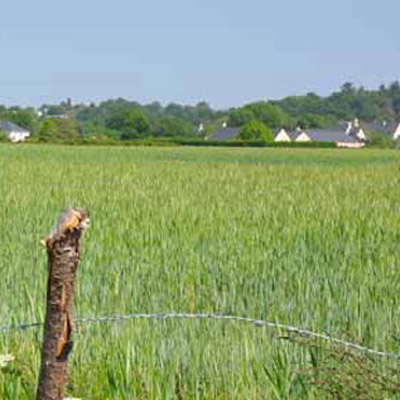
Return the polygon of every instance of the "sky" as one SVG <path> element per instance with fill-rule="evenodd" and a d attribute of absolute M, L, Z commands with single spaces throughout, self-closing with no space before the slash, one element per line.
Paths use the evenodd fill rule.
<path fill-rule="evenodd" d="M 203 100 L 216 108 L 226 108 L 252 101 L 274 99 L 311 92 L 326 95 L 339 88 L 346 80 L 370 89 L 400 79 L 400 35 L 398 31 L 398 22 L 400 15 L 400 0 L 126 0 L 0 0 L 0 104 L 36 105 L 59 102 L 69 97 L 76 102 L 97 102 L 110 98 L 123 97 L 143 103 L 154 101 L 193 104 Z"/>

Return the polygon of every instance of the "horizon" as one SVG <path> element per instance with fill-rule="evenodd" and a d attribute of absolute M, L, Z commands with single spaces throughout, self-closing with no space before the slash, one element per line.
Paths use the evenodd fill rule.
<path fill-rule="evenodd" d="M 150 0 L 146 2 L 75 0 L 55 4 L 48 0 L 39 0 L 33 3 L 26 0 L 5 0 L 0 7 L 6 17 L 0 30 L 0 41 L 6 61 L 0 67 L 0 104 L 38 107 L 43 104 L 55 104 L 70 97 L 75 103 L 99 102 L 119 97 L 144 104 L 157 101 L 164 105 L 169 103 L 190 104 L 206 101 L 213 109 L 224 110 L 255 101 L 280 99 L 312 92 L 324 97 L 338 90 L 343 83 L 350 82 L 369 90 L 399 80 L 397 65 L 400 60 L 400 40 L 396 32 L 397 16 L 400 4 L 392 0 L 383 0 L 378 4 L 365 4 L 362 0 L 337 1 L 332 4 L 322 4 L 317 0 L 272 0 L 267 3 L 260 0 L 250 0 L 246 2 L 219 0 L 188 1 L 172 0 L 166 4 L 158 0 Z"/>
<path fill-rule="evenodd" d="M 9 107 L 16 107 L 33 108 L 38 109 L 43 106 L 48 105 L 55 105 L 71 100 L 73 105 L 88 105 L 93 103 L 97 106 L 103 102 L 110 101 L 114 101 L 120 99 L 132 102 L 137 102 L 142 106 L 149 105 L 153 103 L 159 103 L 164 107 L 170 104 L 177 104 L 183 106 L 196 106 L 199 102 L 204 102 L 208 104 L 210 108 L 216 111 L 228 111 L 232 108 L 239 108 L 247 104 L 255 103 L 260 101 L 273 102 L 277 101 L 278 102 L 288 97 L 302 97 L 312 93 L 321 98 L 326 98 L 338 92 L 342 89 L 340 87 L 325 95 L 318 93 L 312 92 L 293 94 L 279 98 L 271 99 L 254 99 L 247 102 L 235 105 L 225 108 L 218 108 L 205 99 L 201 99 L 193 103 L 189 103 L 170 101 L 165 102 L 155 99 L 142 102 L 136 99 L 119 96 L 101 99 L 96 101 L 88 99 L 87 101 L 77 101 L 73 98 L 62 98 L 52 103 L 28 104 L 23 105 L 16 103 L 9 103 L 2 101 L 3 98 L 7 99 L 7 96 L 0 96 L 0 104 Z M 376 87 L 372 87 L 368 88 L 363 85 L 354 86 L 355 89 L 363 88 L 367 91 L 377 91 L 382 85 L 387 88 L 394 82 L 400 83 L 400 81 L 393 81 L 380 84 Z"/>

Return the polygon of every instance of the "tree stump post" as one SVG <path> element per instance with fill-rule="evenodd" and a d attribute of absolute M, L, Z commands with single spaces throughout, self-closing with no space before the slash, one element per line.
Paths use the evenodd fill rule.
<path fill-rule="evenodd" d="M 44 241 L 47 250 L 49 271 L 48 278 L 46 313 L 40 372 L 37 393 L 37 400 L 63 400 L 64 388 L 67 382 L 67 366 L 68 356 L 72 348 L 71 336 L 73 328 L 74 282 L 79 260 L 79 250 L 82 231 L 88 227 L 88 221 L 85 211 L 81 209 L 74 210 L 70 208 L 61 214 L 52 232 Z"/>

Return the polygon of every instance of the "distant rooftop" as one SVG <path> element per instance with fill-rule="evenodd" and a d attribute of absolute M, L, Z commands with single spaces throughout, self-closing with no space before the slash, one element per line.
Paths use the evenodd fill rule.
<path fill-rule="evenodd" d="M 239 128 L 231 127 L 226 127 L 217 131 L 212 134 L 212 139 L 217 140 L 232 140 L 236 138 L 239 132 Z"/>
<path fill-rule="evenodd" d="M 304 131 L 312 140 L 319 141 L 344 142 L 348 143 L 352 143 L 359 142 L 359 140 L 353 136 L 347 134 L 343 131 L 339 130 L 316 129 L 314 130 L 310 130 Z"/>
<path fill-rule="evenodd" d="M 0 130 L 4 131 L 8 133 L 14 132 L 21 133 L 29 133 L 29 131 L 11 122 L 7 121 L 0 121 Z"/>

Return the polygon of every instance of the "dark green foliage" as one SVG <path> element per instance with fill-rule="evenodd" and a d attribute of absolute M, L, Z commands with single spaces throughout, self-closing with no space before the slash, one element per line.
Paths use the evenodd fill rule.
<path fill-rule="evenodd" d="M 106 124 L 107 128 L 115 130 L 120 132 L 120 139 L 125 140 L 135 139 L 147 136 L 150 131 L 150 125 L 148 119 L 140 109 L 126 109 L 117 112 L 111 116 L 108 120 Z"/>
<path fill-rule="evenodd" d="M 241 126 L 253 120 L 259 121 L 271 128 L 275 128 L 289 125 L 289 118 L 287 114 L 285 114 L 279 106 L 271 103 L 262 101 L 246 105 L 240 108 L 231 110 L 229 114 L 228 124 L 231 126 Z"/>
<path fill-rule="evenodd" d="M 377 90 L 367 90 L 362 87 L 357 88 L 352 84 L 348 82 L 342 85 L 341 91 L 336 92 L 325 98 L 320 97 L 313 93 L 310 93 L 305 96 L 292 96 L 276 102 L 289 116 L 297 119 L 302 118 L 307 114 L 318 115 L 326 118 L 341 119 L 352 119 L 357 118 L 370 121 L 378 119 L 393 120 L 400 120 L 400 84 L 396 81 L 387 88 L 383 85 Z"/>
<path fill-rule="evenodd" d="M 1 130 L 0 131 L 0 142 L 2 142 L 7 141 L 8 137 L 7 133 Z"/>
<path fill-rule="evenodd" d="M 384 361 L 373 359 L 364 355 L 354 353 L 338 347 L 328 348 L 305 342 L 301 345 L 307 347 L 310 354 L 310 365 L 302 368 L 299 374 L 307 384 L 315 388 L 321 399 L 372 400 L 381 400 L 398 398 L 400 387 L 399 371 L 395 364 Z"/>
<path fill-rule="evenodd" d="M 167 118 L 163 118 L 158 121 L 155 129 L 154 134 L 159 137 L 184 137 L 193 136 L 194 132 L 192 126 L 189 122 L 184 119 L 175 117 L 169 117 Z"/>
<path fill-rule="evenodd" d="M 296 120 L 297 121 L 296 125 L 299 126 L 304 129 L 321 128 L 327 127 L 327 126 L 335 124 L 336 120 L 334 117 L 330 116 L 322 116 L 320 115 L 307 113 L 298 117 Z"/>
<path fill-rule="evenodd" d="M 244 108 L 240 108 L 236 109 L 232 109 L 229 114 L 228 124 L 231 126 L 236 127 L 241 126 L 249 122 L 255 118 L 255 117 L 251 110 Z"/>
<path fill-rule="evenodd" d="M 378 147 L 383 148 L 390 148 L 394 146 L 394 142 L 391 137 L 386 134 L 382 132 L 376 131 L 372 131 L 368 133 L 367 132 L 367 137 L 369 145 Z"/>
<path fill-rule="evenodd" d="M 32 136 L 42 140 L 73 140 L 80 135 L 86 138 L 99 137 L 128 140 L 147 138 L 152 136 L 163 137 L 187 137 L 197 135 L 203 137 L 209 136 L 226 122 L 233 127 L 241 127 L 253 121 L 258 121 L 270 129 L 281 128 L 292 130 L 297 126 L 306 129 L 332 127 L 342 120 L 350 120 L 357 118 L 363 121 L 384 121 L 391 122 L 400 121 L 400 82 L 394 82 L 388 86 L 382 85 L 377 90 L 368 90 L 362 87 L 356 87 L 348 81 L 339 90 L 326 97 L 321 97 L 312 92 L 302 96 L 290 96 L 278 101 L 258 101 L 228 110 L 214 110 L 206 102 L 202 101 L 193 106 L 171 103 L 165 106 L 157 102 L 142 104 L 121 98 L 104 101 L 97 105 L 93 103 L 88 105 L 80 104 L 72 105 L 71 100 L 52 105 L 46 104 L 40 107 L 41 115 L 37 115 L 33 108 L 8 107 L 0 106 L 0 120 L 7 120 L 29 130 Z M 77 120 L 78 126 L 67 128 L 64 123 L 44 123 L 47 117 L 62 120 Z M 382 142 L 382 138 L 372 135 L 371 143 L 379 142 L 380 146 L 389 144 L 387 140 Z M 198 131 L 201 123 L 203 130 Z"/>

